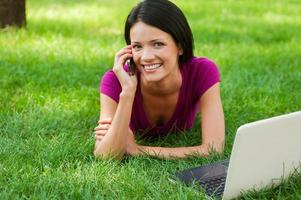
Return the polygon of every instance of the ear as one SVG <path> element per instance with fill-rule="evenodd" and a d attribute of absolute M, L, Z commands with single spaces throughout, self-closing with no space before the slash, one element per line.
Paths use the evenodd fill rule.
<path fill-rule="evenodd" d="M 178 53 L 179 57 L 181 55 L 183 55 L 183 49 L 179 43 L 178 46 L 178 51 L 179 49 Z"/>

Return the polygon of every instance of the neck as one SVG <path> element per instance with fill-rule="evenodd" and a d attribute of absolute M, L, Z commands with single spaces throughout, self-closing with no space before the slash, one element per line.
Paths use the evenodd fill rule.
<path fill-rule="evenodd" d="M 142 79 L 141 82 L 141 88 L 143 93 L 146 93 L 150 95 L 157 96 L 167 96 L 175 93 L 179 91 L 182 84 L 182 78 L 181 73 L 179 68 L 177 68 L 174 72 L 167 77 L 160 81 L 156 82 L 147 82 L 146 80 Z"/>

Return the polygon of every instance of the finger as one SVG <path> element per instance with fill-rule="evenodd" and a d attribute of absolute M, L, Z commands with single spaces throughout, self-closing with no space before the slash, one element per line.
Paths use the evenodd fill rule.
<path fill-rule="evenodd" d="M 118 62 L 119 64 L 121 61 L 122 66 L 121 64 L 122 67 L 126 60 L 127 60 L 133 57 L 132 53 L 126 53 L 124 54 L 123 55 L 119 57 Z"/>
<path fill-rule="evenodd" d="M 130 45 L 129 45 L 125 47 L 120 50 L 116 53 L 116 56 L 119 57 L 123 54 L 129 52 L 133 51 L 132 50 L 132 46 Z"/>
<path fill-rule="evenodd" d="M 95 139 L 99 141 L 101 141 L 102 140 L 104 136 L 96 136 Z"/>
<path fill-rule="evenodd" d="M 133 57 L 132 53 L 127 53 L 125 54 L 124 54 L 118 58 L 115 58 L 113 69 L 114 72 L 117 76 L 118 78 L 118 74 L 121 72 L 122 72 L 126 73 L 124 69 L 123 68 L 124 65 L 126 61 L 127 60 Z"/>
<path fill-rule="evenodd" d="M 96 128 L 93 130 L 94 132 L 99 131 L 108 131 L 110 129 L 108 128 Z"/>
<path fill-rule="evenodd" d="M 98 122 L 98 124 L 110 124 L 112 122 L 112 118 L 110 117 L 108 118 L 100 119 Z"/>
<path fill-rule="evenodd" d="M 106 135 L 95 135 L 95 138 L 104 137 Z"/>
<path fill-rule="evenodd" d="M 97 135 L 105 135 L 107 132 L 107 130 L 98 130 L 100 131 L 95 131 L 94 134 Z"/>
<path fill-rule="evenodd" d="M 104 119 L 100 120 L 96 123 L 101 124 L 111 124 L 112 119 L 111 121 L 111 119 L 105 120 L 107 119 L 102 120 Z"/>
<path fill-rule="evenodd" d="M 100 125 L 95 128 L 94 131 L 105 130 L 107 130 L 105 131 L 109 130 L 110 126 L 109 124 L 103 124 L 105 125 Z"/>
<path fill-rule="evenodd" d="M 122 56 L 127 53 L 132 53 L 132 50 L 125 50 L 121 52 L 118 52 L 116 55 L 116 59 L 118 59 Z"/>
<path fill-rule="evenodd" d="M 99 130 L 108 130 L 110 128 L 110 124 L 101 124 L 95 128 L 94 127 L 94 131 Z"/>

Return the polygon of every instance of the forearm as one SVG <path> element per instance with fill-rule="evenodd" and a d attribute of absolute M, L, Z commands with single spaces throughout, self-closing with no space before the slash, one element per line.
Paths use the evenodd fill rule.
<path fill-rule="evenodd" d="M 107 133 L 103 139 L 99 142 L 96 143 L 94 154 L 101 157 L 114 156 L 118 158 L 122 157 L 125 152 L 126 143 L 128 135 L 129 134 L 128 129 L 130 121 L 132 106 L 134 98 L 134 93 L 132 92 L 127 92 L 123 91 L 122 93 L 121 91 L 119 102 L 113 119 L 110 127 Z"/>
<path fill-rule="evenodd" d="M 136 152 L 132 155 L 148 155 L 161 158 L 173 159 L 176 158 L 184 158 L 194 156 L 207 156 L 209 153 L 208 149 L 203 145 L 198 145 L 200 146 L 182 147 L 176 147 L 172 148 L 166 147 L 160 147 L 142 146 L 138 146 L 139 151 Z"/>

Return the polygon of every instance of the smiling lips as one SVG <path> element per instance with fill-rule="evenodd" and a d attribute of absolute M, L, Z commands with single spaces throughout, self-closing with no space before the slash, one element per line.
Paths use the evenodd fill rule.
<path fill-rule="evenodd" d="M 151 65 L 143 65 L 144 70 L 147 72 L 153 71 L 162 66 L 160 65 L 162 64 L 155 64 Z"/>

